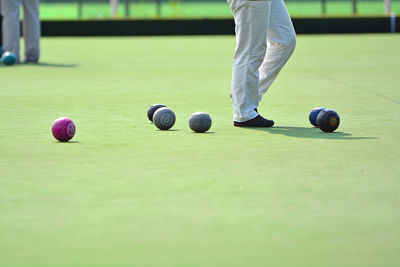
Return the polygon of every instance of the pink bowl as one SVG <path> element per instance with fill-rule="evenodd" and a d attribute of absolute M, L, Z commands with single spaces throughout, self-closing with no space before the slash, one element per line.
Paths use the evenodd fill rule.
<path fill-rule="evenodd" d="M 61 117 L 54 121 L 52 127 L 52 132 L 54 137 L 61 142 L 67 142 L 73 138 L 75 134 L 75 126 L 74 122 L 70 119 L 66 117 Z"/>

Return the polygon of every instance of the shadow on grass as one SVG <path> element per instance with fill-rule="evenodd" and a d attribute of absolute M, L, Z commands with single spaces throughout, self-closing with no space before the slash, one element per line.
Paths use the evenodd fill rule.
<path fill-rule="evenodd" d="M 70 144 L 81 143 L 78 141 L 70 141 L 66 142 L 54 141 L 54 143 L 61 144 Z"/>
<path fill-rule="evenodd" d="M 41 62 L 37 63 L 24 63 L 16 64 L 9 66 L 5 65 L 0 63 L 0 68 L 11 68 L 28 66 L 43 67 L 47 67 L 66 68 L 74 68 L 78 66 L 78 64 L 68 64 L 54 63 L 50 63 Z"/>
<path fill-rule="evenodd" d="M 79 66 L 76 64 L 69 64 L 53 63 L 40 62 L 36 64 L 25 63 L 25 65 L 35 65 L 41 67 L 49 67 L 66 68 L 73 68 Z"/>
<path fill-rule="evenodd" d="M 296 127 L 286 126 L 276 126 L 269 128 L 262 128 L 242 127 L 250 130 L 255 130 L 267 132 L 273 134 L 278 134 L 292 137 L 305 138 L 329 139 L 351 140 L 374 139 L 379 139 L 376 137 L 352 137 L 352 135 L 348 133 L 342 132 L 337 132 L 327 133 L 323 132 L 317 128 Z"/>
<path fill-rule="evenodd" d="M 199 133 L 192 131 L 192 134 L 201 134 L 205 135 L 210 134 L 215 134 L 215 132 L 211 131 L 210 131 Z"/>

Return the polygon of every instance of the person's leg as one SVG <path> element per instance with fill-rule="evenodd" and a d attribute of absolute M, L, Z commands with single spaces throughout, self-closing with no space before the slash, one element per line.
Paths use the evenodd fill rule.
<path fill-rule="evenodd" d="M 0 28 L 2 28 L 2 24 L 3 18 L 1 10 L 1 6 L 2 2 L 1 4 L 2 1 L 0 0 Z M 2 49 L 3 45 L 2 38 L 2 34 L 0 34 L 0 46 Z"/>
<path fill-rule="evenodd" d="M 19 62 L 20 38 L 20 25 L 19 14 L 20 0 L 1 0 L 1 10 L 3 18 L 2 28 L 3 44 L 3 49 L 10 52 L 15 53 L 17 58 L 17 62 Z"/>
<path fill-rule="evenodd" d="M 272 0 L 269 26 L 268 27 L 268 34 L 267 38 L 268 44 L 267 52 L 264 60 L 259 70 L 260 79 L 259 82 L 259 100 L 261 101 L 262 96 L 265 94 L 285 64 L 293 53 L 296 43 L 296 34 L 285 4 L 283 0 Z"/>
<path fill-rule="evenodd" d="M 23 8 L 24 12 L 23 29 L 23 33 L 25 44 L 25 62 L 38 62 L 40 53 L 40 30 L 39 7 L 39 0 L 22 0 Z"/>
<path fill-rule="evenodd" d="M 265 56 L 267 45 L 266 41 L 271 2 L 259 0 L 255 1 L 241 0 L 228 0 L 235 20 L 236 28 L 236 48 L 233 61 L 232 82 L 231 93 L 234 112 L 234 121 L 239 122 L 247 121 L 258 116 L 258 114 L 255 110 L 259 102 L 259 91 L 258 86 L 259 78 L 259 74 L 258 70 Z"/>

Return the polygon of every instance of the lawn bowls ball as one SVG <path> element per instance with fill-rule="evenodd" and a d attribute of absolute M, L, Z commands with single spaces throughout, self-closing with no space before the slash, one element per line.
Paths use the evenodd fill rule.
<path fill-rule="evenodd" d="M 148 109 L 147 114 L 149 120 L 153 122 L 153 116 L 156 110 L 162 107 L 166 107 L 166 105 L 160 104 L 155 104 L 151 105 Z"/>
<path fill-rule="evenodd" d="M 317 108 L 312 109 L 309 115 L 309 120 L 312 125 L 316 127 L 317 127 L 316 121 L 317 119 L 318 114 L 323 110 L 326 108 L 324 108 L 319 107 Z"/>
<path fill-rule="evenodd" d="M 210 115 L 204 112 L 196 112 L 191 115 L 189 119 L 189 126 L 194 132 L 199 133 L 203 133 L 209 130 L 211 126 L 212 122 Z"/>
<path fill-rule="evenodd" d="M 4 52 L 2 56 L 1 57 L 1 62 L 6 65 L 12 65 L 16 63 L 16 55 L 14 53 L 8 52 Z"/>
<path fill-rule="evenodd" d="M 67 142 L 73 138 L 75 134 L 75 130 L 76 130 L 74 122 L 70 119 L 65 117 L 61 117 L 54 121 L 53 125 L 52 126 L 52 131 L 53 135 L 58 141 L 63 142 Z"/>
<path fill-rule="evenodd" d="M 157 109 L 154 114 L 153 117 L 153 121 L 157 128 L 159 128 L 161 130 L 167 130 L 171 128 L 175 123 L 176 117 L 174 112 L 170 109 L 166 107 L 162 107 L 158 109 Z"/>
<path fill-rule="evenodd" d="M 333 111 L 334 110 L 325 109 L 320 112 L 317 117 L 317 127 L 321 129 L 322 131 L 327 132 L 332 132 L 336 130 L 339 126 L 340 122 L 340 118 L 337 112 Z"/>

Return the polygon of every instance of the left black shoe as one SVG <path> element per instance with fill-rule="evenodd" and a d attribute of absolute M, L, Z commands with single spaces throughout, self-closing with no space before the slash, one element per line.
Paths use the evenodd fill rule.
<path fill-rule="evenodd" d="M 264 118 L 260 115 L 258 115 L 258 116 L 250 120 L 242 122 L 238 122 L 234 121 L 234 126 L 239 127 L 271 127 L 274 125 L 274 121 L 273 120 L 269 120 Z"/>

